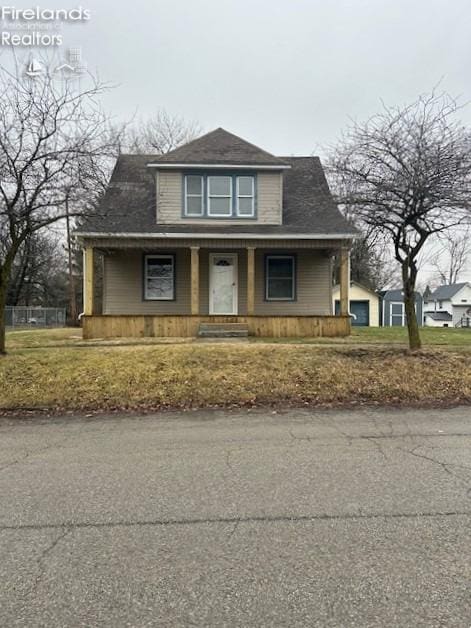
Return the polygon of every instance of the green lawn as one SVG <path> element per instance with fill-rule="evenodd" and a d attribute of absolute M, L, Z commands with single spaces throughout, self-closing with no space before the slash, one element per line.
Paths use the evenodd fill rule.
<path fill-rule="evenodd" d="M 400 327 L 380 327 L 376 328 L 372 327 L 352 327 L 352 333 L 349 337 L 334 339 L 330 338 L 296 339 L 279 339 L 278 342 L 304 342 L 328 344 L 355 345 L 373 344 L 382 345 L 407 346 L 408 342 L 407 329 Z M 420 333 L 424 347 L 440 346 L 444 348 L 449 347 L 466 349 L 471 350 L 471 329 L 443 328 L 422 327 Z"/>
<path fill-rule="evenodd" d="M 45 347 L 74 346 L 79 347 L 129 345 L 169 344 L 193 342 L 195 339 L 141 338 L 136 338 L 82 341 L 82 333 L 80 328 L 61 328 L 57 329 L 29 329 L 7 332 L 7 351 Z M 385 328 L 353 327 L 351 336 L 344 338 L 252 338 L 250 340 L 257 343 L 298 344 L 347 345 L 366 345 L 407 346 L 408 341 L 406 328 L 394 327 Z M 471 329 L 439 328 L 431 328 L 423 327 L 420 332 L 424 347 L 431 347 L 452 348 L 456 350 L 471 350 Z"/>
<path fill-rule="evenodd" d="M 13 331 L 8 333 L 8 355 L 0 359 L 0 412 L 21 412 L 26 409 L 57 413 L 83 411 L 88 412 L 121 410 L 150 411 L 167 408 L 258 406 L 314 406 L 360 404 L 401 404 L 424 405 L 470 403 L 471 396 L 471 331 L 430 329 L 424 330 L 425 350 L 411 355 L 405 348 L 406 336 L 403 329 L 357 329 L 349 339 L 313 339 L 311 343 L 292 340 L 239 343 L 201 343 L 190 340 L 127 339 L 112 341 L 83 341 L 79 329 Z"/>

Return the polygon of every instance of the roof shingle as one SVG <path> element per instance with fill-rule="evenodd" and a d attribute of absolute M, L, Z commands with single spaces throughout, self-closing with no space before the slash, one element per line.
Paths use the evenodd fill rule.
<path fill-rule="evenodd" d="M 356 236 L 356 230 L 342 215 L 333 201 L 319 157 L 275 157 L 224 131 L 224 135 L 235 139 L 232 145 L 238 146 L 253 147 L 252 158 L 274 163 L 287 165 L 291 167 L 283 171 L 283 225 L 267 225 L 254 223 L 229 225 L 217 220 L 214 225 L 202 224 L 196 220 L 192 223 L 158 224 L 156 220 L 156 207 L 154 169 L 147 167 L 148 163 L 157 163 L 161 157 L 153 155 L 121 155 L 118 159 L 97 215 L 87 219 L 80 229 L 80 233 L 125 233 L 134 234 L 150 233 L 210 233 L 282 234 L 331 235 Z M 161 158 L 168 161 L 169 155 L 178 155 L 178 163 L 183 160 L 182 154 L 194 160 L 194 152 L 191 146 L 198 144 L 196 140 Z M 206 145 L 221 136 L 218 130 L 199 139 Z M 247 165 L 247 155 L 237 157 Z M 235 161 L 236 155 L 232 152 L 230 160 Z"/>
<path fill-rule="evenodd" d="M 157 163 L 180 164 L 213 164 L 222 165 L 226 164 L 237 165 L 257 165 L 278 166 L 282 167 L 287 165 L 285 161 L 221 128 L 217 129 L 204 135 L 161 156 L 154 157 L 153 161 Z"/>
<path fill-rule="evenodd" d="M 458 283 L 440 286 L 428 297 L 428 300 L 447 300 L 452 298 L 456 294 L 464 287 L 469 284 L 466 282 L 462 283 Z"/>

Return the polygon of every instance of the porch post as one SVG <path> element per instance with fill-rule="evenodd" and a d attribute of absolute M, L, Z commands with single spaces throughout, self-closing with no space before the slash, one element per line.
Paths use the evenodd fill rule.
<path fill-rule="evenodd" d="M 199 315 L 199 247 L 197 246 L 190 247 L 191 253 L 191 315 Z"/>
<path fill-rule="evenodd" d="M 94 279 L 95 251 L 93 247 L 88 246 L 83 249 L 83 310 L 85 315 L 90 316 L 95 313 Z"/>
<path fill-rule="evenodd" d="M 253 316 L 255 312 L 255 247 L 247 247 L 247 316 Z"/>
<path fill-rule="evenodd" d="M 350 254 L 348 249 L 342 248 L 340 251 L 340 315 L 347 316 L 349 313 L 349 299 L 350 277 Z"/>

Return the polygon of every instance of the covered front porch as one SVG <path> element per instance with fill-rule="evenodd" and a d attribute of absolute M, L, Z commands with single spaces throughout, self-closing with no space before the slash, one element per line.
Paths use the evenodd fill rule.
<path fill-rule="evenodd" d="M 84 242 L 84 305 L 83 332 L 85 338 L 138 337 L 189 337 L 197 335 L 201 323 L 238 323 L 246 325 L 249 335 L 268 337 L 299 337 L 344 336 L 350 334 L 350 318 L 348 314 L 349 265 L 349 245 L 341 241 L 297 240 L 245 241 L 230 239 L 211 241 L 193 239 L 185 242 L 168 239 L 134 241 L 102 238 Z M 332 263 L 334 254 L 340 258 L 340 312 L 336 317 L 332 311 Z M 102 259 L 102 289 L 98 292 L 96 273 L 98 257 Z"/>

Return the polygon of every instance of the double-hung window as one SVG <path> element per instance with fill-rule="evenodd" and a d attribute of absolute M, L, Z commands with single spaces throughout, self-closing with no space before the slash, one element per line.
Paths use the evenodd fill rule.
<path fill-rule="evenodd" d="M 207 180 L 208 194 L 208 215 L 215 217 L 230 217 L 232 214 L 232 177 L 228 176 L 208 176 Z"/>
<path fill-rule="evenodd" d="M 144 258 L 144 300 L 174 300 L 175 296 L 175 260 L 174 255 L 146 255 Z"/>
<path fill-rule="evenodd" d="M 237 189 L 237 200 L 236 205 L 237 215 L 241 217 L 250 217 L 254 216 L 255 202 L 254 177 L 250 176 L 238 176 L 236 185 Z"/>
<path fill-rule="evenodd" d="M 221 174 L 197 173 L 184 175 L 184 198 L 183 215 L 190 218 L 209 217 L 235 219 L 254 218 L 256 214 L 256 176 L 245 174 Z"/>
<path fill-rule="evenodd" d="M 185 216 L 197 217 L 202 216 L 204 212 L 204 178 L 199 175 L 187 175 L 185 178 Z"/>
<path fill-rule="evenodd" d="M 267 301 L 276 300 L 292 301 L 295 300 L 295 257 L 292 255 L 266 255 L 266 274 L 265 297 Z"/>

